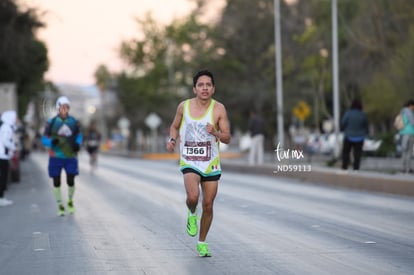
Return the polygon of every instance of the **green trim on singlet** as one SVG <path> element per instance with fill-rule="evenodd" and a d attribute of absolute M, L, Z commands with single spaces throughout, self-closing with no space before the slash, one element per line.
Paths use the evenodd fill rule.
<path fill-rule="evenodd" d="M 221 169 L 214 172 L 209 173 L 205 173 L 200 170 L 196 167 L 191 165 L 185 164 L 182 165 L 182 167 L 180 162 L 180 171 L 182 171 L 187 168 L 193 169 L 193 170 L 197 171 L 200 175 L 204 177 L 208 177 L 212 176 L 221 175 L 222 173 Z"/>
<path fill-rule="evenodd" d="M 204 119 L 208 113 L 212 110 L 214 106 L 216 101 L 213 99 L 212 98 L 209 106 L 205 112 L 202 116 L 198 117 L 197 118 L 192 116 L 189 107 L 190 103 L 190 99 L 187 99 L 185 103 L 184 104 L 184 108 L 188 109 L 187 110 L 187 112 L 190 118 L 196 121 Z M 213 116 L 213 112 L 211 113 L 210 122 L 214 122 Z"/>
<path fill-rule="evenodd" d="M 185 115 L 183 114 L 187 113 L 191 119 L 196 120 L 196 121 L 201 120 L 213 109 L 216 102 L 216 100 L 212 99 L 208 108 L 204 114 L 200 117 L 198 118 L 194 118 L 191 114 L 190 109 L 189 111 L 190 99 L 188 99 L 184 101 L 183 112 L 182 118 L 180 124 L 179 131 L 179 133 L 183 125 L 185 119 Z M 217 131 L 216 126 L 214 122 L 214 117 L 213 113 L 215 112 L 211 112 L 210 119 L 210 121 L 213 125 Z"/>

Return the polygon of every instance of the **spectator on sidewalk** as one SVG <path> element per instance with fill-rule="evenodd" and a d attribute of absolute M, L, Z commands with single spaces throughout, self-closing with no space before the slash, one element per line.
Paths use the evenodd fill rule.
<path fill-rule="evenodd" d="M 0 206 L 7 206 L 13 204 L 13 201 L 9 200 L 3 196 L 6 189 L 8 179 L 9 169 L 9 162 L 13 155 L 16 148 L 14 137 L 15 126 L 17 118 L 17 113 L 13 110 L 3 112 L 1 116 L 0 137 Z"/>
<path fill-rule="evenodd" d="M 264 154 L 264 125 L 263 118 L 254 110 L 250 110 L 250 116 L 248 124 L 248 129 L 250 133 L 251 137 L 251 144 L 249 152 L 249 164 L 250 166 L 263 164 Z"/>
<path fill-rule="evenodd" d="M 405 105 L 402 109 L 401 112 L 403 119 L 404 124 L 404 128 L 401 130 L 399 132 L 401 138 L 402 160 L 402 165 L 403 173 L 408 173 L 413 171 L 411 165 L 411 160 L 413 156 L 414 144 L 414 99 L 410 99 Z"/>
<path fill-rule="evenodd" d="M 344 136 L 342 152 L 342 169 L 347 170 L 350 162 L 350 156 L 351 150 L 353 153 L 353 170 L 359 170 L 362 151 L 364 140 L 368 133 L 368 120 L 366 115 L 363 111 L 362 103 L 358 100 L 354 99 L 351 104 L 350 109 L 346 111 L 341 121 L 341 128 L 344 132 Z"/>

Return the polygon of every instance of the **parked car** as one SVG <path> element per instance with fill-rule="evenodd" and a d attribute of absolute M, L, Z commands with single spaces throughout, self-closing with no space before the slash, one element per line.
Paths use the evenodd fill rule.
<path fill-rule="evenodd" d="M 16 132 L 15 136 L 16 150 L 10 160 L 9 173 L 9 180 L 14 183 L 16 183 L 20 182 L 20 158 L 22 147 L 20 140 L 18 136 L 18 132 Z"/>
<path fill-rule="evenodd" d="M 343 133 L 339 133 L 339 141 L 337 145 L 336 144 L 336 139 L 334 133 L 324 134 L 318 134 L 313 133 L 309 137 L 306 144 L 308 152 L 315 154 L 319 154 L 328 155 L 333 154 L 336 146 L 338 146 L 339 146 L 340 151 L 342 147 Z M 382 141 L 380 140 L 374 140 L 369 138 L 365 138 L 363 146 L 363 152 L 374 152 L 378 150 L 381 145 Z"/>
<path fill-rule="evenodd" d="M 380 147 L 382 143 L 382 140 L 375 140 L 367 138 L 364 141 L 363 147 L 363 151 L 366 152 L 373 152 L 377 151 Z"/>
<path fill-rule="evenodd" d="M 20 152 L 16 151 L 13 155 L 12 159 L 10 161 L 10 172 L 9 170 L 10 178 L 11 182 L 15 182 L 16 183 L 20 182 Z"/>
<path fill-rule="evenodd" d="M 313 133 L 311 134 L 310 134 L 306 142 L 306 147 L 308 152 L 314 154 L 330 155 L 334 153 L 335 151 L 335 147 L 337 146 L 341 147 L 342 145 L 343 134 L 341 132 L 338 137 L 339 141 L 337 145 L 336 141 L 336 137 L 334 133 L 324 134 Z"/>

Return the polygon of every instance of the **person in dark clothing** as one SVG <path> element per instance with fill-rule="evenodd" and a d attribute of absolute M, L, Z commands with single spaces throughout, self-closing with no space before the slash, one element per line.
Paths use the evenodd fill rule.
<path fill-rule="evenodd" d="M 97 161 L 101 139 L 101 135 L 97 128 L 96 127 L 96 122 L 92 121 L 86 134 L 85 137 L 86 148 L 88 153 L 90 157 L 90 163 L 91 171 L 95 170 L 97 167 Z"/>
<path fill-rule="evenodd" d="M 346 170 L 350 162 L 350 154 L 353 150 L 353 170 L 359 170 L 360 166 L 360 162 L 364 140 L 368 133 L 368 120 L 366 115 L 363 111 L 362 103 L 358 100 L 354 99 L 352 102 L 350 109 L 346 111 L 344 115 L 341 120 L 341 128 L 344 132 L 344 136 L 342 154 L 342 169 Z"/>

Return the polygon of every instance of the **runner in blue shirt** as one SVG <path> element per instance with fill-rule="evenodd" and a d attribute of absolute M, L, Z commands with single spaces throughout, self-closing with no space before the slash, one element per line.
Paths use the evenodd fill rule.
<path fill-rule="evenodd" d="M 65 96 L 57 98 L 56 107 L 58 114 L 54 117 L 48 120 L 42 137 L 42 144 L 47 147 L 49 147 L 49 155 L 48 174 L 53 179 L 54 193 L 58 206 L 58 215 L 61 216 L 65 215 L 65 208 L 62 201 L 61 190 L 61 173 L 62 169 L 65 169 L 68 188 L 68 200 L 67 204 L 69 213 L 74 214 L 74 207 L 73 200 L 75 189 L 75 176 L 79 174 L 77 154 L 79 152 L 82 139 L 81 127 L 77 119 L 69 115 L 70 105 L 70 100 Z"/>

